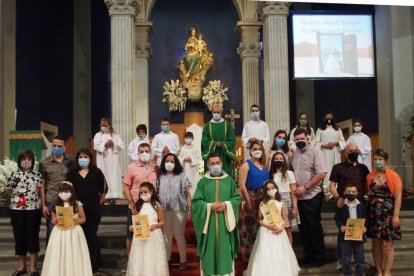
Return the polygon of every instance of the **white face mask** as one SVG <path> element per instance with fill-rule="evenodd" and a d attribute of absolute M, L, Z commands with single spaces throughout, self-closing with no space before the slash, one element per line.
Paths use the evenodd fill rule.
<path fill-rule="evenodd" d="M 173 170 L 175 166 L 175 164 L 171 162 L 166 162 L 165 165 L 165 169 L 168 171 L 173 171 Z"/>
<path fill-rule="evenodd" d="M 150 160 L 151 155 L 148 153 L 144 152 L 139 154 L 139 159 L 143 162 L 149 162 Z"/>
<path fill-rule="evenodd" d="M 140 195 L 140 198 L 145 202 L 149 201 L 151 198 L 151 194 L 146 194 L 144 195 Z"/>
<path fill-rule="evenodd" d="M 22 168 L 26 170 L 31 169 L 32 165 L 32 161 L 30 160 L 22 160 L 20 164 Z"/>
<path fill-rule="evenodd" d="M 72 195 L 71 192 L 60 192 L 58 195 L 60 199 L 61 199 L 65 202 L 69 200 L 70 199 Z"/>
<path fill-rule="evenodd" d="M 271 189 L 273 190 L 268 190 L 267 193 L 268 196 L 273 198 L 276 194 L 277 193 L 277 189 Z"/>
<path fill-rule="evenodd" d="M 219 121 L 221 118 L 221 114 L 219 113 L 213 113 L 213 118 L 215 121 Z"/>
<path fill-rule="evenodd" d="M 186 138 L 184 139 L 185 143 L 185 144 L 190 145 L 192 143 L 193 139 L 191 138 Z"/>
<path fill-rule="evenodd" d="M 251 156 L 257 159 L 261 158 L 262 154 L 262 151 L 252 151 L 251 154 Z"/>
<path fill-rule="evenodd" d="M 360 131 L 361 133 L 362 127 L 354 127 L 354 132 L 359 133 Z"/>
<path fill-rule="evenodd" d="M 255 112 L 251 112 L 251 119 L 254 120 L 258 120 L 260 117 L 260 111 L 253 111 Z"/>
<path fill-rule="evenodd" d="M 101 131 L 104 133 L 105 133 L 109 132 L 109 128 L 107 127 L 101 127 Z"/>

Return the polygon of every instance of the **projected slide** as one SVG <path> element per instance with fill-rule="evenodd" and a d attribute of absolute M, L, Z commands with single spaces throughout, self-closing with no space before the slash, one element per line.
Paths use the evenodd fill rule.
<path fill-rule="evenodd" d="M 374 77 L 374 61 L 373 40 L 372 19 L 372 15 L 336 15 L 314 14 L 293 14 L 293 32 L 294 54 L 294 78 L 343 78 Z"/>

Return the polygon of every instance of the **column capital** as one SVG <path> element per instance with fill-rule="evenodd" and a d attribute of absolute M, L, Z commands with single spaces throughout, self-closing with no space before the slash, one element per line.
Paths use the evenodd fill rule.
<path fill-rule="evenodd" d="M 239 46 L 237 49 L 237 53 L 240 55 L 241 59 L 245 58 L 246 57 L 254 57 L 258 58 L 260 53 L 260 44 L 258 41 L 257 43 L 251 42 L 241 42 L 240 41 Z"/>
<path fill-rule="evenodd" d="M 152 53 L 152 48 L 150 43 L 146 42 L 137 42 L 136 45 L 135 50 L 136 58 L 143 58 L 148 59 L 150 54 Z"/>
<path fill-rule="evenodd" d="M 270 15 L 278 15 L 278 16 L 282 15 L 287 16 L 289 13 L 289 11 L 291 4 L 290 2 L 280 2 L 266 1 L 262 1 L 264 2 L 259 2 L 257 3 L 257 7 L 259 15 L 262 20 L 266 17 Z"/>
<path fill-rule="evenodd" d="M 110 16 L 117 15 L 127 15 L 134 16 L 134 17 L 138 14 L 139 10 L 139 7 L 138 0 L 104 0 L 105 3 L 108 9 Z"/>

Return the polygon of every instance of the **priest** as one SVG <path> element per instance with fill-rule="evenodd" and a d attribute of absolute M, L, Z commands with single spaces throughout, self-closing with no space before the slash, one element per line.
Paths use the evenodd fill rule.
<path fill-rule="evenodd" d="M 250 158 L 249 149 L 251 141 L 252 142 L 258 141 L 263 144 L 265 151 L 269 150 L 270 135 L 269 128 L 266 122 L 260 119 L 260 110 L 259 105 L 253 104 L 250 109 L 251 120 L 245 124 L 242 134 L 242 138 L 243 144 L 245 148 L 244 151 L 245 155 L 244 159 L 247 160 Z"/>
<path fill-rule="evenodd" d="M 223 108 L 219 105 L 214 105 L 212 109 L 212 113 L 213 117 L 210 122 L 205 125 L 203 129 L 202 136 L 201 147 L 202 153 L 202 157 L 205 162 L 205 169 L 207 166 L 207 160 L 208 156 L 214 153 L 220 156 L 223 166 L 223 170 L 229 175 L 233 178 L 233 162 L 235 158 L 235 144 L 236 140 L 233 128 L 230 122 L 227 121 L 222 118 Z"/>
<path fill-rule="evenodd" d="M 234 259 L 236 258 L 239 246 L 239 232 L 237 226 L 238 222 L 240 197 L 235 180 L 222 170 L 222 161 L 218 154 L 214 153 L 208 157 L 207 165 L 209 170 L 199 182 L 192 201 L 192 218 L 197 240 L 197 253 L 201 262 L 201 275 L 235 275 L 234 266 Z"/>

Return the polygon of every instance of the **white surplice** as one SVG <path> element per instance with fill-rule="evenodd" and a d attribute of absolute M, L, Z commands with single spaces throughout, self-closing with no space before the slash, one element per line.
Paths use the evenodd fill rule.
<path fill-rule="evenodd" d="M 184 172 L 192 186 L 190 187 L 191 196 L 193 196 L 197 186 L 197 184 L 200 178 L 199 170 L 199 166 L 202 160 L 201 157 L 201 147 L 196 147 L 193 143 L 189 145 L 186 144 L 181 147 L 178 156 L 180 162 L 184 168 Z M 191 157 L 191 162 L 185 161 L 183 160 L 189 157 Z"/>
<path fill-rule="evenodd" d="M 370 138 L 365 134 L 361 132 L 358 133 L 354 132 L 348 139 L 346 142 L 346 145 L 351 144 L 356 144 L 361 152 L 361 153 L 358 157 L 358 162 L 363 164 L 367 166 L 370 172 L 372 169 L 371 156 L 371 152 L 372 148 Z"/>
<path fill-rule="evenodd" d="M 96 164 L 98 168 L 102 171 L 104 175 L 108 185 L 108 192 L 105 198 L 123 198 L 122 181 L 121 177 L 120 160 L 120 152 L 124 149 L 124 145 L 122 139 L 118 134 L 114 133 L 113 134 L 107 133 L 97 132 L 94 138 L 94 149 L 97 151 L 96 156 Z M 114 146 L 110 148 L 105 148 L 105 143 L 109 140 L 113 140 Z"/>
<path fill-rule="evenodd" d="M 138 135 L 136 138 L 129 143 L 128 152 L 129 155 L 133 161 L 137 161 L 139 159 L 138 154 L 138 148 L 140 144 L 145 143 L 150 144 L 149 140 L 148 140 L 147 136 L 140 138 Z"/>
<path fill-rule="evenodd" d="M 155 135 L 151 145 L 152 151 L 155 156 L 157 156 L 157 165 L 160 165 L 163 156 L 162 152 L 164 147 L 167 146 L 170 152 L 170 153 L 177 154 L 180 148 L 178 135 L 176 134 L 171 131 L 167 132 L 168 133 L 161 132 Z"/>
<path fill-rule="evenodd" d="M 342 131 L 339 127 L 337 131 L 331 126 L 327 126 L 325 130 L 317 129 L 316 134 L 316 138 L 315 142 L 316 146 L 322 150 L 324 154 L 327 173 L 323 181 L 323 189 L 326 196 L 330 198 L 332 193 L 328 190 L 330 182 L 329 179 L 331 172 L 333 166 L 341 162 L 341 156 L 340 152 L 345 148 L 345 140 L 342 133 Z M 338 142 L 338 145 L 330 149 L 322 148 L 321 149 L 321 145 L 330 142 Z"/>
<path fill-rule="evenodd" d="M 250 144 L 249 139 L 252 138 L 256 138 L 262 140 L 263 140 L 263 145 L 265 149 L 265 151 L 269 148 L 270 136 L 269 128 L 266 122 L 265 122 L 261 120 L 255 121 L 256 120 L 251 120 L 245 124 L 243 130 L 242 135 L 242 139 L 244 147 L 245 147 L 244 152 L 244 160 L 246 160 L 250 159 L 249 148 Z"/>

